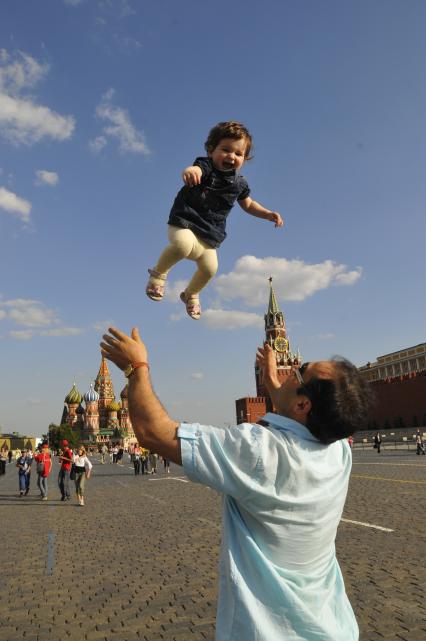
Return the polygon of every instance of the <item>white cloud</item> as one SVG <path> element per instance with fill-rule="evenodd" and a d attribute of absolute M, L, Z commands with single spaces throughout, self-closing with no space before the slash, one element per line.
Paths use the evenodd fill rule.
<path fill-rule="evenodd" d="M 320 333 L 316 335 L 316 338 L 320 340 L 330 340 L 334 338 L 335 338 L 335 334 L 331 332 L 327 332 L 323 333 Z"/>
<path fill-rule="evenodd" d="M 128 152 L 148 155 L 150 152 L 145 142 L 145 138 L 143 132 L 138 131 L 131 122 L 128 112 L 124 109 L 113 105 L 112 101 L 114 94 L 114 90 L 110 88 L 103 96 L 96 110 L 96 114 L 99 119 L 108 123 L 103 127 L 102 134 L 89 143 L 93 150 L 98 150 L 99 145 L 104 146 L 104 139 L 117 139 L 120 151 L 124 153 Z"/>
<path fill-rule="evenodd" d="M 99 153 L 107 144 L 107 139 L 103 136 L 97 136 L 97 137 L 90 141 L 89 142 L 89 147 L 91 151 L 95 153 Z"/>
<path fill-rule="evenodd" d="M 55 140 L 62 141 L 68 139 L 72 134 L 75 123 L 74 118 L 70 116 L 62 117 L 47 107 L 36 105 L 30 100 L 11 97 L 0 93 L 0 134 L 7 140 L 15 144 L 31 144 L 39 141 L 44 137 L 49 137 Z"/>
<path fill-rule="evenodd" d="M 169 318 L 173 322 L 177 322 L 183 319 L 186 315 L 187 314 L 183 312 L 179 312 L 177 313 L 172 313 Z"/>
<path fill-rule="evenodd" d="M 52 171 L 42 170 L 36 170 L 36 185 L 46 185 L 53 186 L 57 185 L 59 181 L 59 177 L 57 173 Z"/>
<path fill-rule="evenodd" d="M 33 337 L 34 333 L 33 331 L 29 330 L 13 330 L 9 332 L 9 336 L 17 340 L 23 340 L 21 341 L 29 340 Z"/>
<path fill-rule="evenodd" d="M 39 405 L 41 404 L 41 400 L 37 398 L 30 397 L 25 400 L 26 404 L 31 406 L 34 405 Z"/>
<path fill-rule="evenodd" d="M 130 37 L 124 37 L 118 34 L 114 34 L 114 41 L 118 47 L 122 52 L 131 51 L 135 51 L 140 50 L 142 46 L 141 42 L 134 38 Z"/>
<path fill-rule="evenodd" d="M 180 302 L 180 295 L 185 289 L 189 281 L 187 280 L 178 280 L 174 281 L 167 281 L 164 296 L 164 300 L 171 302 Z"/>
<path fill-rule="evenodd" d="M 57 337 L 62 336 L 71 336 L 83 334 L 85 329 L 73 327 L 61 327 L 59 328 L 45 330 L 41 330 L 37 333 L 42 336 L 53 336 Z"/>
<path fill-rule="evenodd" d="M 335 275 L 335 283 L 338 285 L 351 285 L 355 283 L 360 277 L 362 273 L 362 268 L 358 267 L 357 269 L 349 272 L 345 272 Z"/>
<path fill-rule="evenodd" d="M 107 328 L 114 326 L 114 321 L 112 320 L 102 320 L 95 322 L 92 326 L 94 330 L 101 332 L 105 332 L 109 329 Z"/>
<path fill-rule="evenodd" d="M 13 59 L 4 48 L 2 48 L 0 58 L 0 91 L 12 95 L 17 95 L 24 89 L 32 88 L 48 74 L 50 66 L 46 63 L 40 63 L 30 56 L 22 52 L 18 52 Z"/>
<path fill-rule="evenodd" d="M 39 301 L 31 299 L 24 299 L 20 298 L 7 300 L 3 300 L 0 296 L 0 319 L 8 320 L 19 326 L 24 326 L 26 329 L 16 329 L 9 331 L 8 336 L 17 340 L 29 340 L 36 336 L 50 336 L 54 337 L 69 336 L 75 336 L 83 333 L 85 329 L 76 327 L 62 326 L 54 310 L 47 307 Z"/>
<path fill-rule="evenodd" d="M 195 372 L 191 374 L 191 378 L 193 378 L 195 380 L 202 380 L 204 378 L 204 374 L 200 372 Z"/>
<path fill-rule="evenodd" d="M 24 222 L 30 222 L 31 203 L 3 187 L 0 187 L 0 208 L 8 212 L 16 215 Z"/>
<path fill-rule="evenodd" d="M 223 300 L 241 300 L 245 305 L 254 307 L 264 306 L 265 298 L 265 289 L 268 277 L 273 276 L 273 285 L 278 298 L 282 300 L 301 301 L 320 290 L 325 289 L 333 285 L 352 285 L 361 277 L 362 269 L 348 271 L 346 265 L 336 263 L 330 260 L 315 264 L 310 264 L 298 259 L 288 260 L 284 258 L 275 257 L 259 258 L 247 255 L 238 259 L 233 270 L 228 274 L 222 274 L 214 282 L 214 287 Z"/>
<path fill-rule="evenodd" d="M 64 4 L 71 6 L 76 6 L 80 5 L 83 1 L 84 0 L 64 0 Z"/>
<path fill-rule="evenodd" d="M 232 330 L 242 328 L 251 327 L 262 328 L 264 324 L 264 320 L 262 315 L 256 314 L 251 312 L 237 311 L 218 309 L 208 309 L 202 312 L 201 321 L 211 329 L 221 329 Z"/>
<path fill-rule="evenodd" d="M 21 96 L 24 91 L 32 88 L 48 74 L 49 65 L 38 61 L 23 52 L 19 52 L 13 57 L 3 48 L 0 52 L 0 136 L 14 144 L 32 144 L 46 137 L 61 141 L 69 138 L 73 132 L 76 120 L 71 116 L 62 116 L 48 107 L 36 104 L 31 97 Z"/>
<path fill-rule="evenodd" d="M 125 17 L 133 15 L 136 15 L 136 12 L 131 5 L 129 1 L 130 0 L 120 0 L 120 17 Z"/>
<path fill-rule="evenodd" d="M 40 327 L 53 324 L 58 322 L 54 310 L 48 308 L 38 301 L 22 299 L 15 299 L 17 300 L 6 301 L 0 305 L 7 307 L 7 316 L 17 324 L 29 327 Z"/>
<path fill-rule="evenodd" d="M 9 336 L 17 340 L 29 340 L 36 336 L 50 336 L 54 337 L 71 336 L 79 335 L 83 333 L 85 329 L 70 327 L 64 327 L 60 328 L 43 330 L 36 330 L 32 329 L 28 330 L 12 330 L 9 332 Z"/>

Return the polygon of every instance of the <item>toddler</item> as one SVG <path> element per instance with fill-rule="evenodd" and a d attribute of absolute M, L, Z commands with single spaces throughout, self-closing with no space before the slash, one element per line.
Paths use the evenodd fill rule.
<path fill-rule="evenodd" d="M 146 290 L 147 296 L 156 302 L 163 298 L 166 278 L 169 271 L 176 263 L 185 258 L 196 262 L 197 269 L 186 289 L 180 296 L 186 307 L 186 311 L 192 319 L 198 320 L 201 315 L 199 293 L 217 272 L 218 266 L 216 249 L 226 237 L 226 219 L 236 200 L 244 211 L 256 217 L 265 219 L 275 223 L 275 227 L 283 227 L 283 221 L 279 213 L 267 209 L 250 197 L 250 190 L 246 180 L 238 173 L 245 161 L 250 159 L 252 137 L 244 125 L 231 121 L 218 123 L 209 133 L 205 146 L 207 157 L 198 157 L 193 164 L 182 171 L 184 186 L 177 195 L 173 204 L 168 221 L 169 227 L 168 234 L 170 243 L 164 250 L 154 268 L 148 270 L 150 275 Z"/>

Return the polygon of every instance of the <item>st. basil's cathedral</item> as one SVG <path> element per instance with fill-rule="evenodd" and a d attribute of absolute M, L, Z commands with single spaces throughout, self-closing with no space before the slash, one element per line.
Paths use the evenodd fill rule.
<path fill-rule="evenodd" d="M 82 443 L 89 446 L 96 446 L 104 443 L 119 442 L 125 447 L 137 442 L 130 420 L 128 408 L 128 389 L 127 384 L 120 393 L 121 402 L 116 402 L 114 390 L 106 360 L 103 357 L 95 382 L 90 385 L 90 389 L 83 395 L 78 391 L 75 382 L 64 400 L 64 407 L 60 424 L 67 424 L 72 427 L 79 429 Z"/>

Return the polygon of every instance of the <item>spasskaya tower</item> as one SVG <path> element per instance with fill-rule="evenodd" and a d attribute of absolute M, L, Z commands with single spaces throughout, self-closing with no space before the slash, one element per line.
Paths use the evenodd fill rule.
<path fill-rule="evenodd" d="M 272 277 L 269 278 L 270 288 L 269 301 L 268 308 L 264 316 L 265 324 L 265 341 L 271 346 L 275 353 L 279 380 L 283 382 L 290 373 L 292 366 L 299 366 L 301 362 L 299 350 L 295 353 L 291 351 L 290 344 L 286 329 L 284 316 L 277 303 L 275 292 L 272 285 Z M 267 412 L 273 409 L 271 400 L 262 380 L 262 373 L 255 363 L 256 397 L 247 397 L 236 400 L 236 405 L 237 423 L 248 422 L 255 422 Z"/>

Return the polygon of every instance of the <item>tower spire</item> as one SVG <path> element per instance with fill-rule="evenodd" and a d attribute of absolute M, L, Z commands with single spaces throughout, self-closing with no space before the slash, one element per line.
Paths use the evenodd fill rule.
<path fill-rule="evenodd" d="M 99 395 L 99 406 L 100 427 L 102 428 L 106 425 L 108 417 L 107 406 L 115 400 L 115 396 L 112 382 L 107 363 L 103 356 L 102 359 L 98 374 L 95 381 L 94 389 Z"/>
<path fill-rule="evenodd" d="M 272 283 L 273 278 L 271 275 L 269 279 L 270 287 L 270 292 L 268 309 L 267 313 L 270 314 L 275 314 L 280 311 L 276 298 L 275 292 L 273 288 Z"/>

